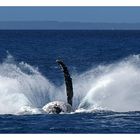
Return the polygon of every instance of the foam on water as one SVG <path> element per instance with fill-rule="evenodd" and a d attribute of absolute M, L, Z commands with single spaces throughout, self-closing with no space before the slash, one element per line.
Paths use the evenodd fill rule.
<path fill-rule="evenodd" d="M 120 112 L 133 111 L 140 111 L 140 55 L 134 55 L 114 64 L 106 65 L 99 66 L 83 73 L 84 74 L 72 74 L 74 90 L 74 110 L 78 110 L 76 112 L 85 111 L 102 110 L 111 110 Z M 33 114 L 42 113 L 42 107 L 48 103 L 54 101 L 66 101 L 65 90 L 65 85 L 57 87 L 52 83 L 38 71 L 38 69 L 31 66 L 23 62 L 17 63 L 9 53 L 7 57 L 0 65 L 0 114 Z"/>

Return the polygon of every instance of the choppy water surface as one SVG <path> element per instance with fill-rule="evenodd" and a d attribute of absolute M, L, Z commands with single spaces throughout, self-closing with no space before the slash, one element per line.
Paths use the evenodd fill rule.
<path fill-rule="evenodd" d="M 140 123 L 139 125 L 140 109 L 140 46 L 140 31 L 0 31 L 0 115 L 0 133 L 139 133 Z M 63 74 L 59 69 L 55 61 L 58 58 L 63 60 L 68 66 L 73 79 L 74 93 L 73 105 L 74 111 L 70 114 L 61 114 L 57 115 L 51 114 L 46 114 L 42 111 L 42 107 L 48 103 L 55 100 L 66 101 L 65 86 L 63 82 Z"/>

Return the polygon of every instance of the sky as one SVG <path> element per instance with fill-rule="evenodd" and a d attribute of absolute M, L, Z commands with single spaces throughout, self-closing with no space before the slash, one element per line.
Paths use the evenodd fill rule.
<path fill-rule="evenodd" d="M 140 7 L 0 7 L 0 21 L 69 21 L 88 22 L 98 22 L 105 23 L 103 22 L 110 23 L 140 23 Z"/>

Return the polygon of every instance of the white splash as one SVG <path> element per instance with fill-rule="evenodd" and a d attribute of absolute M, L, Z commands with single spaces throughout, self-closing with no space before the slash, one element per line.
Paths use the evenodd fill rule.
<path fill-rule="evenodd" d="M 27 108 L 26 107 L 40 108 L 41 107 L 52 100 L 52 98 L 56 98 L 55 97 L 51 95 L 53 94 L 55 89 L 53 84 L 42 75 L 41 74 L 37 69 L 27 64 L 22 62 L 20 63 L 16 63 L 11 55 L 8 55 L 7 59 L 1 64 L 0 65 L 0 114 L 17 114 L 25 109 L 25 112 L 27 112 Z"/>
<path fill-rule="evenodd" d="M 76 112 L 82 112 L 87 111 L 89 112 L 95 110 L 109 110 L 121 112 L 132 111 L 140 111 L 140 55 L 134 55 L 117 63 L 103 66 L 99 66 L 83 73 L 84 74 L 78 74 L 72 75 L 73 80 L 74 92 L 74 97 L 73 101 L 74 105 L 73 107 Z M 66 103 L 65 85 L 58 87 L 54 86 L 51 82 L 40 73 L 37 68 L 35 68 L 23 62 L 19 63 L 16 63 L 13 57 L 9 54 L 2 64 L 0 64 L 0 114 L 35 114 L 42 113 L 43 106 L 50 102 L 57 101 L 65 101 Z"/>
<path fill-rule="evenodd" d="M 109 110 L 121 112 L 130 111 L 140 111 L 140 59 L 139 55 L 133 56 L 127 59 L 116 64 L 111 65 L 102 67 L 100 74 L 96 77 L 91 84 L 91 88 L 90 88 L 85 96 L 82 100 L 79 106 L 79 110 L 80 108 L 92 110 L 97 109 Z M 89 75 L 92 77 L 92 74 L 95 75 L 93 70 L 93 73 Z"/>

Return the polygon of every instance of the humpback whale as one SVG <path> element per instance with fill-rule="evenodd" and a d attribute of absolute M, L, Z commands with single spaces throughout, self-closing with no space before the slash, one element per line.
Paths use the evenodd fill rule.
<path fill-rule="evenodd" d="M 60 67 L 60 68 L 64 75 L 65 84 L 66 88 L 67 102 L 58 101 L 54 101 L 47 104 L 42 108 L 46 113 L 51 114 L 67 113 L 69 113 L 73 111 L 72 107 L 73 91 L 72 79 L 69 73 L 69 71 L 67 67 L 62 60 L 56 60 L 56 61 Z"/>

